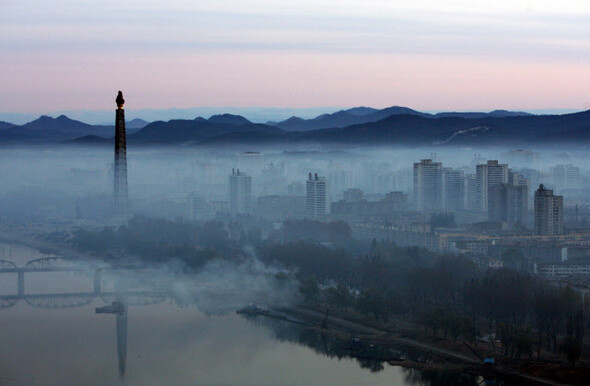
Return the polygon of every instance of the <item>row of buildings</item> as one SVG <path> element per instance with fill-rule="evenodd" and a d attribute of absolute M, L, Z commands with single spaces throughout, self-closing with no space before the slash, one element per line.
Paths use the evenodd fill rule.
<path fill-rule="evenodd" d="M 507 164 L 501 164 L 496 160 L 490 160 L 483 164 L 477 164 L 475 174 L 465 175 L 463 171 L 443 167 L 442 163 L 428 159 L 424 159 L 415 164 L 413 169 L 415 209 L 420 212 L 437 211 L 445 210 L 450 211 L 468 210 L 485 214 L 487 220 L 507 224 L 511 227 L 522 227 L 528 223 L 529 205 L 530 200 L 529 193 L 530 181 L 518 173 L 509 169 Z M 563 197 L 554 195 L 552 190 L 546 189 L 541 185 L 535 193 L 533 202 L 535 235 L 555 235 L 563 233 Z"/>
<path fill-rule="evenodd" d="M 189 200 L 192 219 L 214 218 L 219 213 L 281 223 L 286 219 L 309 218 L 324 220 L 343 220 L 350 224 L 356 237 L 360 239 L 389 239 L 400 245 L 424 247 L 433 251 L 458 253 L 473 257 L 475 262 L 492 268 L 503 266 L 502 256 L 507 250 L 514 249 L 521 251 L 525 261 L 519 269 L 525 269 L 550 279 L 559 279 L 573 275 L 590 276 L 590 263 L 587 258 L 590 251 L 590 234 L 581 232 L 564 234 L 564 198 L 541 184 L 533 194 L 529 194 L 530 181 L 497 161 L 493 160 L 476 165 L 474 175 L 465 174 L 461 171 L 443 167 L 442 163 L 426 159 L 414 164 L 414 181 L 413 196 L 399 191 L 367 196 L 359 188 L 350 188 L 342 191 L 340 200 L 331 203 L 329 180 L 315 173 L 309 173 L 306 180 L 289 184 L 288 194 L 260 195 L 254 199 L 252 191 L 252 177 L 238 170 L 233 170 L 229 178 L 229 201 L 208 201 L 193 193 Z M 442 225 L 433 220 L 439 215 L 453 213 L 456 223 Z"/>
<path fill-rule="evenodd" d="M 444 167 L 441 162 L 435 162 L 430 159 L 424 159 L 414 165 L 413 169 L 414 195 L 415 207 L 418 211 L 441 210 L 467 210 L 488 212 L 491 199 L 493 186 L 504 184 L 513 187 L 524 187 L 519 190 L 520 194 L 527 195 L 528 181 L 519 174 L 509 169 L 507 164 L 501 164 L 494 160 L 488 161 L 484 164 L 477 165 L 475 174 L 466 174 L 461 170 Z"/>
<path fill-rule="evenodd" d="M 328 180 L 315 173 L 309 173 L 303 191 L 298 190 L 286 195 L 263 195 L 254 200 L 252 190 L 252 177 L 234 168 L 229 178 L 229 201 L 207 201 L 201 196 L 194 194 L 189 195 L 189 217 L 196 219 L 212 217 L 217 212 L 224 212 L 234 215 L 253 215 L 273 221 L 280 221 L 290 218 L 341 219 L 349 222 L 390 221 L 398 217 L 418 219 L 420 214 L 429 214 L 443 211 L 454 212 L 472 212 L 480 215 L 473 218 L 505 224 L 511 229 L 527 226 L 529 215 L 529 180 L 509 169 L 507 164 L 501 164 L 494 160 L 476 166 L 475 175 L 465 175 L 462 171 L 443 167 L 442 163 L 424 159 L 414 165 L 414 191 L 413 200 L 409 202 L 407 194 L 400 192 L 391 192 L 373 200 L 365 199 L 361 189 L 348 189 L 343 192 L 343 199 L 330 203 Z M 534 216 L 534 232 L 538 235 L 558 235 L 563 233 L 563 197 L 554 195 L 552 190 L 546 189 L 541 185 L 536 191 L 532 201 Z"/>

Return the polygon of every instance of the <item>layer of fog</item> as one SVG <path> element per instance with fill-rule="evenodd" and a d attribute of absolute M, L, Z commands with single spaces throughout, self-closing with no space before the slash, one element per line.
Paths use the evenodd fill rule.
<path fill-rule="evenodd" d="M 130 146 L 128 150 L 128 165 L 129 187 L 133 213 L 172 218 L 184 216 L 187 196 L 193 192 L 208 201 L 228 201 L 228 177 L 234 168 L 253 177 L 252 187 L 254 198 L 264 195 L 304 194 L 302 190 L 309 172 L 329 178 L 331 201 L 340 199 L 343 189 L 360 188 L 367 195 L 381 195 L 393 190 L 412 194 L 412 164 L 424 158 L 432 158 L 443 163 L 444 167 L 458 168 L 467 173 L 475 173 L 475 165 L 492 158 L 508 164 L 515 171 L 526 170 L 539 176 L 532 185 L 541 179 L 560 194 L 565 193 L 566 207 L 569 200 L 589 200 L 588 184 L 590 173 L 590 154 L 586 148 L 532 148 L 522 150 L 509 148 L 486 148 L 482 149 L 437 147 L 425 148 L 340 148 L 300 147 L 289 150 L 252 148 L 243 146 L 218 148 L 134 148 Z M 84 218 L 109 218 L 112 214 L 112 149 L 107 147 L 63 147 L 53 148 L 0 148 L 0 218 L 8 220 L 43 221 L 68 221 L 76 216 Z M 564 192 L 563 187 L 552 184 L 551 169 L 558 164 L 573 164 L 581 169 L 583 183 L 576 189 Z M 386 179 L 385 183 L 375 184 L 376 177 Z"/>

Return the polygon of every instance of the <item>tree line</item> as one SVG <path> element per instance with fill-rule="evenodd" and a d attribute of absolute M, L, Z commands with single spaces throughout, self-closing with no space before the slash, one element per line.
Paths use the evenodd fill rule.
<path fill-rule="evenodd" d="M 114 261 L 118 258 L 117 251 L 137 256 L 150 262 L 179 261 L 187 270 L 196 270 L 209 261 L 216 259 L 242 260 L 248 257 L 246 245 L 266 264 L 290 268 L 299 279 L 301 300 L 313 304 L 321 304 L 344 311 L 352 309 L 377 320 L 386 320 L 394 314 L 413 319 L 431 334 L 475 343 L 477 337 L 488 337 L 490 342 L 501 341 L 505 355 L 517 357 L 540 357 L 543 350 L 554 352 L 563 351 L 573 363 L 579 358 L 582 340 L 588 327 L 588 307 L 580 295 L 570 288 L 559 288 L 517 269 L 522 266 L 522 254 L 517 250 L 509 250 L 504 257 L 506 269 L 480 269 L 467 257 L 434 253 L 423 248 L 399 246 L 389 240 L 373 241 L 366 245 L 354 239 L 347 224 L 341 222 L 323 223 L 310 220 L 286 222 L 281 229 L 263 233 L 259 228 L 211 220 L 203 224 L 136 217 L 125 226 L 94 231 L 79 230 L 74 233 L 73 242 L 80 250 L 91 251 Z"/>

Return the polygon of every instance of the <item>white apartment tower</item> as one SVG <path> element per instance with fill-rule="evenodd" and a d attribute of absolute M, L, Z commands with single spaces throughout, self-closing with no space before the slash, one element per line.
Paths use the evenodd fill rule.
<path fill-rule="evenodd" d="M 495 185 L 508 183 L 508 178 L 509 176 L 507 164 L 499 164 L 497 160 L 490 160 L 485 164 L 476 165 L 476 174 L 478 194 L 477 210 L 484 212 L 488 212 L 489 206 L 489 197 L 490 189 Z"/>
<path fill-rule="evenodd" d="M 328 212 L 327 187 L 327 182 L 325 177 L 318 177 L 316 172 L 312 177 L 312 173 L 309 173 L 309 177 L 306 183 L 306 213 L 309 218 L 322 218 L 326 216 Z"/>
<path fill-rule="evenodd" d="M 416 210 L 421 211 L 441 209 L 442 207 L 443 192 L 442 173 L 442 163 L 438 162 L 434 162 L 430 159 L 424 159 L 418 163 L 414 163 L 413 171 L 414 183 L 414 198 Z"/>
<path fill-rule="evenodd" d="M 232 173 L 229 177 L 229 200 L 230 210 L 232 214 L 252 214 L 253 210 L 252 187 L 252 178 L 244 173 L 241 173 L 239 169 L 232 169 Z"/>
<path fill-rule="evenodd" d="M 534 198 L 534 231 L 536 235 L 559 235 L 563 233 L 563 196 L 556 196 L 553 194 L 553 190 L 545 189 L 542 183 L 536 191 Z"/>

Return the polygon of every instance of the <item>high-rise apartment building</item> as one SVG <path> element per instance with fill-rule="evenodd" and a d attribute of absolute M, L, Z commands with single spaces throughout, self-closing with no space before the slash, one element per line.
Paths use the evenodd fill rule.
<path fill-rule="evenodd" d="M 208 204 L 203 196 L 200 196 L 193 192 L 188 195 L 187 200 L 187 218 L 191 220 L 202 220 L 211 218 L 211 212 Z"/>
<path fill-rule="evenodd" d="M 489 204 L 489 194 L 490 190 L 494 185 L 508 183 L 508 164 L 499 164 L 497 160 L 490 160 L 485 164 L 476 165 L 476 174 L 478 190 L 478 197 L 477 210 L 484 212 L 488 212 Z"/>
<path fill-rule="evenodd" d="M 229 198 L 230 212 L 233 214 L 253 214 L 252 184 L 252 178 L 244 173 L 241 173 L 239 169 L 236 170 L 232 169 L 232 173 L 229 177 Z"/>
<path fill-rule="evenodd" d="M 254 174 L 258 173 L 263 168 L 264 164 L 264 157 L 262 153 L 250 151 L 247 151 L 242 153 L 239 157 L 239 167 L 249 173 Z"/>
<path fill-rule="evenodd" d="M 575 166 L 571 164 L 560 164 L 551 169 L 551 173 L 552 181 L 556 188 L 558 187 L 558 191 L 570 189 L 576 189 L 580 188 L 581 184 L 581 179 L 580 168 Z"/>
<path fill-rule="evenodd" d="M 326 178 L 324 177 L 318 177 L 316 172 L 312 177 L 312 173 L 309 173 L 309 177 L 306 183 L 306 213 L 309 218 L 324 218 L 328 213 L 327 183 Z"/>
<path fill-rule="evenodd" d="M 353 189 L 348 189 L 343 192 L 343 201 L 350 202 L 359 202 L 363 200 L 364 195 L 362 190 L 355 188 L 351 188 Z"/>
<path fill-rule="evenodd" d="M 443 208 L 447 210 L 463 210 L 465 207 L 465 187 L 466 183 L 463 171 L 450 168 L 442 168 L 442 189 L 443 199 L 442 197 Z"/>
<path fill-rule="evenodd" d="M 467 174 L 465 177 L 465 196 L 464 205 L 465 209 L 472 211 L 479 211 L 479 190 L 477 182 L 477 178 L 475 174 Z"/>
<path fill-rule="evenodd" d="M 505 222 L 511 225 L 524 225 L 527 223 L 528 205 L 528 189 L 526 185 L 515 185 L 507 183 L 493 185 L 489 191 L 489 199 L 488 218 L 493 221 L 501 222 Z"/>
<path fill-rule="evenodd" d="M 420 211 L 442 209 L 442 184 L 442 163 L 438 162 L 434 162 L 430 159 L 424 159 L 418 163 L 414 163 L 413 173 L 414 181 L 414 199 L 416 210 Z"/>
<path fill-rule="evenodd" d="M 542 183 L 536 191 L 534 198 L 534 231 L 536 235 L 558 235 L 563 233 L 563 196 L 555 196 L 552 190 L 544 188 Z"/>

